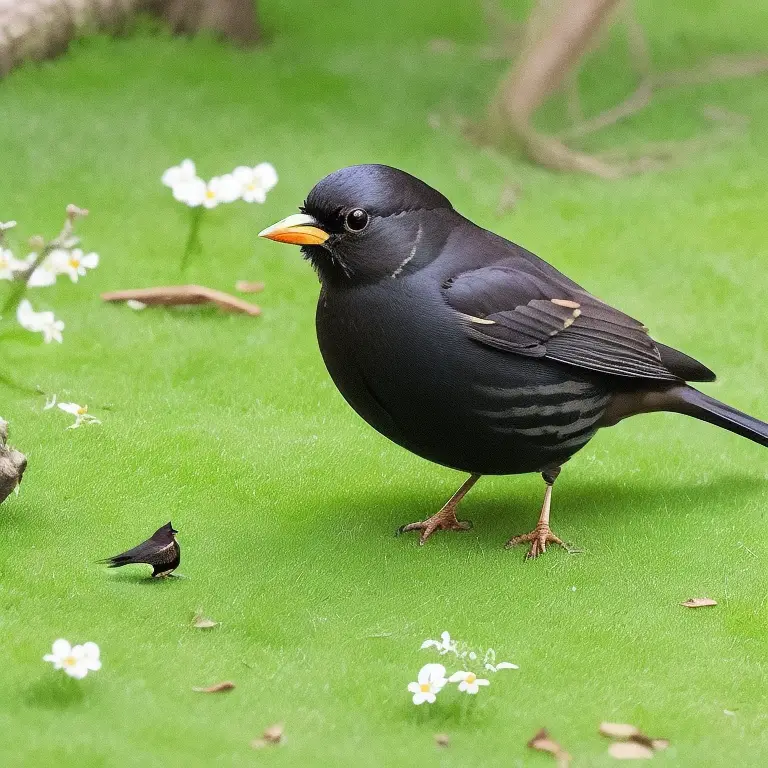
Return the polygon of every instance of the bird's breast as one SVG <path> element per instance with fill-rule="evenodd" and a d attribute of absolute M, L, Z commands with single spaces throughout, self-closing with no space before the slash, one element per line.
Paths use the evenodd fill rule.
<path fill-rule="evenodd" d="M 346 400 L 371 426 L 400 445 L 435 462 L 468 471 L 495 474 L 537 471 L 561 456 L 566 458 L 591 439 L 609 396 L 588 377 L 545 361 L 517 356 L 481 345 L 468 338 L 456 313 L 444 302 L 438 281 L 427 281 L 421 272 L 409 277 L 341 291 L 323 291 L 318 304 L 317 330 L 320 349 L 331 377 Z"/>

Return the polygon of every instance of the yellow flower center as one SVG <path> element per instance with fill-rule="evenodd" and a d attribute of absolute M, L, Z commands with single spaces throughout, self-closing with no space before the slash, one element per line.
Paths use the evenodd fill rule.
<path fill-rule="evenodd" d="M 75 269 L 77 269 L 80 265 L 80 261 L 78 258 L 74 257 L 70 257 L 69 262 L 69 266 L 70 266 Z"/>
<path fill-rule="evenodd" d="M 206 198 L 211 199 L 215 198 L 215 193 L 213 190 L 209 189 L 205 192 Z"/>
<path fill-rule="evenodd" d="M 88 409 L 87 404 L 86 406 L 82 406 L 77 410 L 78 415 L 83 415 L 87 413 Z"/>
<path fill-rule="evenodd" d="M 431 686 L 427 683 L 423 683 L 421 684 L 420 685 L 420 690 L 425 693 L 430 691 Z"/>
<path fill-rule="evenodd" d="M 62 659 L 62 665 L 69 667 L 76 665 L 77 660 L 74 656 L 70 655 Z"/>
<path fill-rule="evenodd" d="M 474 683 L 476 679 L 477 679 L 475 674 L 473 673 L 469 673 L 466 678 L 466 683 L 470 684 Z"/>

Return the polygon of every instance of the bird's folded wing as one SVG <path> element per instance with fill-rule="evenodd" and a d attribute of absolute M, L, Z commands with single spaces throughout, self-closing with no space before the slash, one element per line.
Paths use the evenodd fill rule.
<path fill-rule="evenodd" d="M 478 342 L 519 355 L 544 358 L 590 370 L 622 377 L 679 380 L 663 363 L 660 352 L 643 324 L 605 304 L 568 281 L 560 281 L 528 264 L 519 267 L 489 266 L 460 274 L 444 285 L 444 295 L 449 305 L 461 315 L 468 335 Z"/>

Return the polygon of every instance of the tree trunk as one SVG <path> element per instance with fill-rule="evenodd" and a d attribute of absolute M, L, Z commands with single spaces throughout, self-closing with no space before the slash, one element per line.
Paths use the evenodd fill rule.
<path fill-rule="evenodd" d="M 77 34 L 94 29 L 104 31 L 117 30 L 124 26 L 133 15 L 139 12 L 148 12 L 163 18 L 176 33 L 193 33 L 204 29 L 211 30 L 239 44 L 254 44 L 261 38 L 256 18 L 255 0 L 0 0 L 0 77 L 4 76 L 16 65 L 25 60 L 40 60 L 61 54 Z"/>

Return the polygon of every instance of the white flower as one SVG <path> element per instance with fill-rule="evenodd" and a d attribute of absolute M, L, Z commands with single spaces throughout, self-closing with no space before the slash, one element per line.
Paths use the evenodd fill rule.
<path fill-rule="evenodd" d="M 240 182 L 231 174 L 227 174 L 219 177 L 214 177 L 207 183 L 202 202 L 203 206 L 210 209 L 215 207 L 220 203 L 232 202 L 240 197 L 241 189 Z"/>
<path fill-rule="evenodd" d="M 58 275 L 63 273 L 69 258 L 69 254 L 67 250 L 56 248 L 51 251 L 32 273 L 27 282 L 29 287 L 46 287 L 55 284 Z M 35 253 L 30 253 L 26 260 L 26 267 L 29 268 L 39 258 L 39 254 Z"/>
<path fill-rule="evenodd" d="M 25 271 L 28 265 L 23 261 L 16 259 L 10 250 L 0 247 L 0 280 L 14 280 L 15 273 Z"/>
<path fill-rule="evenodd" d="M 148 306 L 145 303 L 134 299 L 130 299 L 126 301 L 126 305 L 133 310 L 138 311 L 145 309 Z"/>
<path fill-rule="evenodd" d="M 63 670 L 68 676 L 78 679 L 85 678 L 89 671 L 97 671 L 101 668 L 100 649 L 96 643 L 88 642 L 73 647 L 66 639 L 58 639 L 53 643 L 52 653 L 44 655 L 43 660 L 54 664 L 56 670 Z"/>
<path fill-rule="evenodd" d="M 450 652 L 457 653 L 456 642 L 451 640 L 450 634 L 446 631 L 441 633 L 441 639 L 440 641 L 428 639 L 422 643 L 421 648 L 422 649 L 433 647 L 439 650 L 439 654 L 443 655 Z"/>
<path fill-rule="evenodd" d="M 46 402 L 42 410 L 49 410 L 53 408 L 56 404 L 57 400 L 57 396 L 58 395 L 54 394 L 50 397 L 46 397 Z"/>
<path fill-rule="evenodd" d="M 440 664 L 427 664 L 420 669 L 416 682 L 409 683 L 407 690 L 413 694 L 413 704 L 420 705 L 426 702 L 431 704 L 435 702 L 437 693 L 443 688 L 447 681 L 445 677 L 445 667 Z"/>
<path fill-rule="evenodd" d="M 206 195 L 207 187 L 206 183 L 198 177 L 194 177 L 193 179 L 180 182 L 172 187 L 172 192 L 175 199 L 186 204 L 191 207 L 197 207 L 203 204 Z"/>
<path fill-rule="evenodd" d="M 75 416 L 75 422 L 66 429 L 74 429 L 79 428 L 83 423 L 101 424 L 101 421 L 89 414 L 87 405 L 81 406 L 75 403 L 58 403 L 58 408 L 65 412 Z"/>
<path fill-rule="evenodd" d="M 495 665 L 488 663 L 485 664 L 485 669 L 492 672 L 495 672 L 506 669 L 520 669 L 517 665 L 507 662 L 501 662 Z"/>
<path fill-rule="evenodd" d="M 61 251 L 58 253 L 64 253 L 67 259 L 61 262 L 58 268 L 60 273 L 68 274 L 72 282 L 78 282 L 79 277 L 86 275 L 86 270 L 96 268 L 99 263 L 99 255 L 94 252 L 84 254 L 83 249 L 75 248 L 68 253 Z"/>
<path fill-rule="evenodd" d="M 179 185 L 193 181 L 197 178 L 195 163 L 189 159 L 185 159 L 178 165 L 167 169 L 162 176 L 162 182 L 166 187 L 174 188 Z"/>
<path fill-rule="evenodd" d="M 477 694 L 480 686 L 486 686 L 490 685 L 490 680 L 478 678 L 475 673 L 467 671 L 456 671 L 447 681 L 452 683 L 459 682 L 458 690 L 470 694 Z"/>
<path fill-rule="evenodd" d="M 34 311 L 29 300 L 25 299 L 20 302 L 17 311 L 17 319 L 21 326 L 27 330 L 34 332 L 39 332 L 43 334 L 45 343 L 49 343 L 54 340 L 60 343 L 63 341 L 62 332 L 65 326 L 64 322 L 55 319 L 53 312 L 48 311 L 38 312 Z"/>
<path fill-rule="evenodd" d="M 241 198 L 246 202 L 264 203 L 268 192 L 277 184 L 278 178 L 275 168 L 269 163 L 265 162 L 253 167 L 240 166 L 234 170 L 232 175 L 239 181 L 242 186 Z"/>
<path fill-rule="evenodd" d="M 6 222 L 0 222 L 0 233 L 11 229 L 17 226 L 17 222 L 14 220 Z"/>

